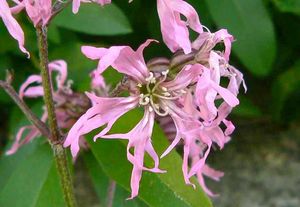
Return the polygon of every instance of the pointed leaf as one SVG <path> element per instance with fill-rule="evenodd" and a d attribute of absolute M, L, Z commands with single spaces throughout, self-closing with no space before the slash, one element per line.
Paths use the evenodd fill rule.
<path fill-rule="evenodd" d="M 90 4 L 82 4 L 79 11 L 76 15 L 72 13 L 70 6 L 57 16 L 52 23 L 60 27 L 92 35 L 114 35 L 127 34 L 132 32 L 131 27 L 126 17 L 120 9 L 116 5 L 112 4 L 101 7 L 100 5 Z"/>
<path fill-rule="evenodd" d="M 227 28 L 235 37 L 236 41 L 233 45 L 233 51 L 235 54 L 248 69 L 254 74 L 258 76 L 264 76 L 270 73 L 276 52 L 276 45 L 274 29 L 273 25 L 268 13 L 261 0 L 218 0 L 207 0 L 205 1 L 208 6 L 209 11 L 215 22 L 219 28 Z"/>
<path fill-rule="evenodd" d="M 63 207 L 65 206 L 61 189 L 54 164 L 54 159 L 53 161 L 51 150 L 48 144 L 42 143 L 37 139 L 25 146 L 14 155 L 2 157 L 0 160 L 1 176 L 0 189 L 0 206 L 27 207 L 49 207 L 49 199 L 53 205 L 59 207 Z"/>

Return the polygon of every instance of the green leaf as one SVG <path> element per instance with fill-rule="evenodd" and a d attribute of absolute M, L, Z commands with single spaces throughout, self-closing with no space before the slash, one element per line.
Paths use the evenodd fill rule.
<path fill-rule="evenodd" d="M 131 27 L 126 17 L 123 13 L 117 6 L 113 4 L 107 5 L 104 8 L 99 5 L 91 4 L 82 4 L 78 13 L 78 14 L 74 15 L 71 10 L 70 6 L 57 16 L 53 22 L 56 25 L 68 29 L 92 35 L 114 35 L 127 34 L 132 32 Z"/>
<path fill-rule="evenodd" d="M 97 162 L 97 161 L 91 152 L 88 152 L 83 155 L 86 167 L 87 167 L 89 175 L 90 175 L 93 184 L 101 204 L 102 204 L 103 207 L 107 198 L 107 194 L 109 185 L 109 178 L 103 171 L 101 167 Z M 115 192 L 114 194 L 113 207 L 144 207 L 148 206 L 144 203 L 138 198 L 133 200 L 127 201 L 126 198 L 128 198 L 129 192 L 127 191 L 117 184 L 116 185 Z"/>
<path fill-rule="evenodd" d="M 218 0 L 207 0 L 205 1 L 208 6 L 209 11 L 218 27 L 221 28 L 227 28 L 231 34 L 233 34 L 236 40 L 233 45 L 233 51 L 235 54 L 241 61 L 254 75 L 261 76 L 265 76 L 270 73 L 276 52 L 276 45 L 274 29 L 273 25 L 268 13 L 261 0 Z"/>
<path fill-rule="evenodd" d="M 284 12 L 288 12 L 293 13 L 297 15 L 300 15 L 300 1 L 298 0 L 272 0 L 275 5 L 277 6 L 280 11 Z"/>
<path fill-rule="evenodd" d="M 285 113 L 284 115 L 283 110 L 286 104 L 290 106 L 293 101 L 287 104 L 287 100 L 292 96 L 294 92 L 299 91 L 300 83 L 300 61 L 298 61 L 294 66 L 287 70 L 278 77 L 275 81 L 272 88 L 272 95 L 273 99 L 272 104 L 272 113 L 275 119 L 279 121 L 282 118 L 287 118 Z M 297 106 L 298 109 L 298 102 L 294 102 Z M 295 114 L 295 111 L 292 111 L 290 107 L 290 111 Z"/>
<path fill-rule="evenodd" d="M 250 99 L 246 98 L 246 96 L 239 96 L 240 103 L 237 107 L 233 109 L 232 113 L 236 115 L 248 118 L 254 118 L 261 117 L 263 114 L 259 108 L 255 105 L 254 105 Z"/>
<path fill-rule="evenodd" d="M 212 206 L 211 202 L 194 179 L 192 181 L 197 185 L 197 189 L 195 190 L 190 186 L 185 185 L 181 170 L 182 160 L 180 156 L 174 151 L 161 160 L 160 168 L 169 171 L 164 174 L 158 174 L 147 172 L 143 172 L 143 176 L 140 185 L 139 198 L 141 199 L 150 206 L 157 207 L 180 207 L 197 206 L 205 207 Z M 95 143 L 89 139 L 88 140 L 92 151 L 96 159 L 101 166 L 105 173 L 115 180 L 121 186 L 130 192 L 130 179 L 132 166 L 128 161 L 126 155 L 126 142 L 115 140 L 99 140 Z M 132 128 L 139 120 L 142 116 L 141 112 L 137 110 L 133 110 L 125 115 L 117 122 L 111 132 L 125 132 Z M 159 154 L 160 154 L 166 149 L 169 144 L 161 129 L 155 125 L 153 133 L 153 141 L 154 147 Z M 152 162 L 149 157 L 145 157 L 145 162 L 148 166 L 152 164 Z"/>
<path fill-rule="evenodd" d="M 48 144 L 42 143 L 41 145 L 41 139 L 35 139 L 33 142 L 23 147 L 14 155 L 2 157 L 0 160 L 1 175 L 0 190 L 0 206 L 27 207 L 48 207 L 51 199 L 51 205 L 59 207 L 65 207 L 59 181 L 57 175 L 50 147 Z"/>
<path fill-rule="evenodd" d="M 29 143 L 21 147 L 15 154 L 8 156 L 1 156 L 0 161 L 0 206 L 29 207 L 49 207 L 49 200 L 51 200 L 51 206 L 61 207 L 65 206 L 61 187 L 52 152 L 48 143 L 44 137 L 38 137 Z M 10 135 L 13 139 L 11 141 L 15 140 L 14 139 L 19 128 L 23 126 L 30 125 L 30 123 L 18 108 L 15 108 L 11 113 L 9 122 L 10 130 Z M 33 112 L 39 116 L 43 113 L 42 104 L 43 103 L 39 102 L 31 108 Z"/>
<path fill-rule="evenodd" d="M 54 43 L 57 44 L 61 43 L 61 40 L 58 27 L 57 26 L 52 24 L 52 25 L 49 26 L 48 31 L 48 39 Z"/>

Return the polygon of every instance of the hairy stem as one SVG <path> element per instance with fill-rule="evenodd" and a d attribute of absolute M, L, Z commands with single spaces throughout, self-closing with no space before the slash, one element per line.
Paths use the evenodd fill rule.
<path fill-rule="evenodd" d="M 48 116 L 48 121 L 51 135 L 50 139 L 51 143 L 59 143 L 61 140 L 56 118 L 54 104 L 52 93 L 52 88 L 49 70 L 48 65 L 49 61 L 48 60 L 48 54 L 47 33 L 47 28 L 38 25 L 37 30 L 39 48 L 40 62 L 40 63 L 42 82 L 44 94 L 44 99 L 47 110 Z"/>
<path fill-rule="evenodd" d="M 129 85 L 128 87 L 128 78 L 129 77 L 125 76 L 123 78 L 116 86 L 109 94 L 110 97 L 115 97 L 119 95 L 120 93 L 124 92 L 125 89 L 128 89 Z"/>
<path fill-rule="evenodd" d="M 50 131 L 51 136 L 50 137 L 50 141 L 54 154 L 57 168 L 59 173 L 61 184 L 63 189 L 64 197 L 66 203 L 68 207 L 76 207 L 76 202 L 73 187 L 72 180 L 68 166 L 65 150 L 62 145 L 62 138 L 60 134 L 57 122 L 55 111 L 53 98 L 52 93 L 52 88 L 50 74 L 48 66 L 48 53 L 47 32 L 47 28 L 39 25 L 36 29 L 37 31 L 39 51 L 42 82 L 44 93 L 44 99 L 47 110 L 48 116 L 48 120 Z"/>
<path fill-rule="evenodd" d="M 0 87 L 4 89 L 6 93 L 10 96 L 19 107 L 25 115 L 28 120 L 39 130 L 42 135 L 48 138 L 50 138 L 50 132 L 46 125 L 37 117 L 35 115 L 30 109 L 18 95 L 17 93 L 9 83 L 5 81 L 0 80 Z"/>

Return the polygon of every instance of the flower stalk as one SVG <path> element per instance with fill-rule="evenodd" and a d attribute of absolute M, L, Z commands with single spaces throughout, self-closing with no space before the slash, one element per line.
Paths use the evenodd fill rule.
<path fill-rule="evenodd" d="M 38 43 L 40 59 L 40 66 L 41 70 L 42 82 L 44 93 L 44 100 L 46 107 L 48 115 L 48 122 L 50 130 L 51 135 L 49 140 L 53 150 L 58 171 L 63 191 L 65 201 L 68 207 L 73 207 L 77 206 L 74 194 L 72 180 L 69 169 L 67 163 L 67 159 L 65 150 L 62 145 L 62 138 L 60 134 L 57 122 L 55 111 L 53 98 L 52 93 L 52 87 L 51 82 L 48 65 L 49 62 L 48 57 L 47 29 L 48 28 L 43 26 L 39 25 L 36 28 L 38 39 Z"/>
<path fill-rule="evenodd" d="M 0 87 L 4 89 L 6 93 L 10 96 L 22 111 L 25 115 L 28 120 L 39 130 L 42 135 L 48 138 L 49 136 L 50 138 L 50 133 L 46 125 L 35 115 L 18 95 L 16 91 L 14 89 L 10 84 L 9 82 L 0 80 Z"/>

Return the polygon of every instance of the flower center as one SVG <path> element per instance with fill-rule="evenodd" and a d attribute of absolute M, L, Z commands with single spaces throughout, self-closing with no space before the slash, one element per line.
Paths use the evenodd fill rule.
<path fill-rule="evenodd" d="M 149 110 L 154 112 L 160 116 L 167 116 L 169 113 L 169 108 L 164 100 L 175 100 L 179 98 L 185 91 L 181 91 L 180 93 L 176 93 L 169 91 L 165 86 L 164 88 L 161 84 L 166 80 L 169 70 L 168 70 L 161 72 L 161 77 L 154 77 L 154 75 L 151 71 L 148 78 L 146 78 L 147 83 L 145 85 L 139 84 L 136 86 L 140 88 L 140 95 L 139 104 L 143 106 L 149 106 Z"/>

